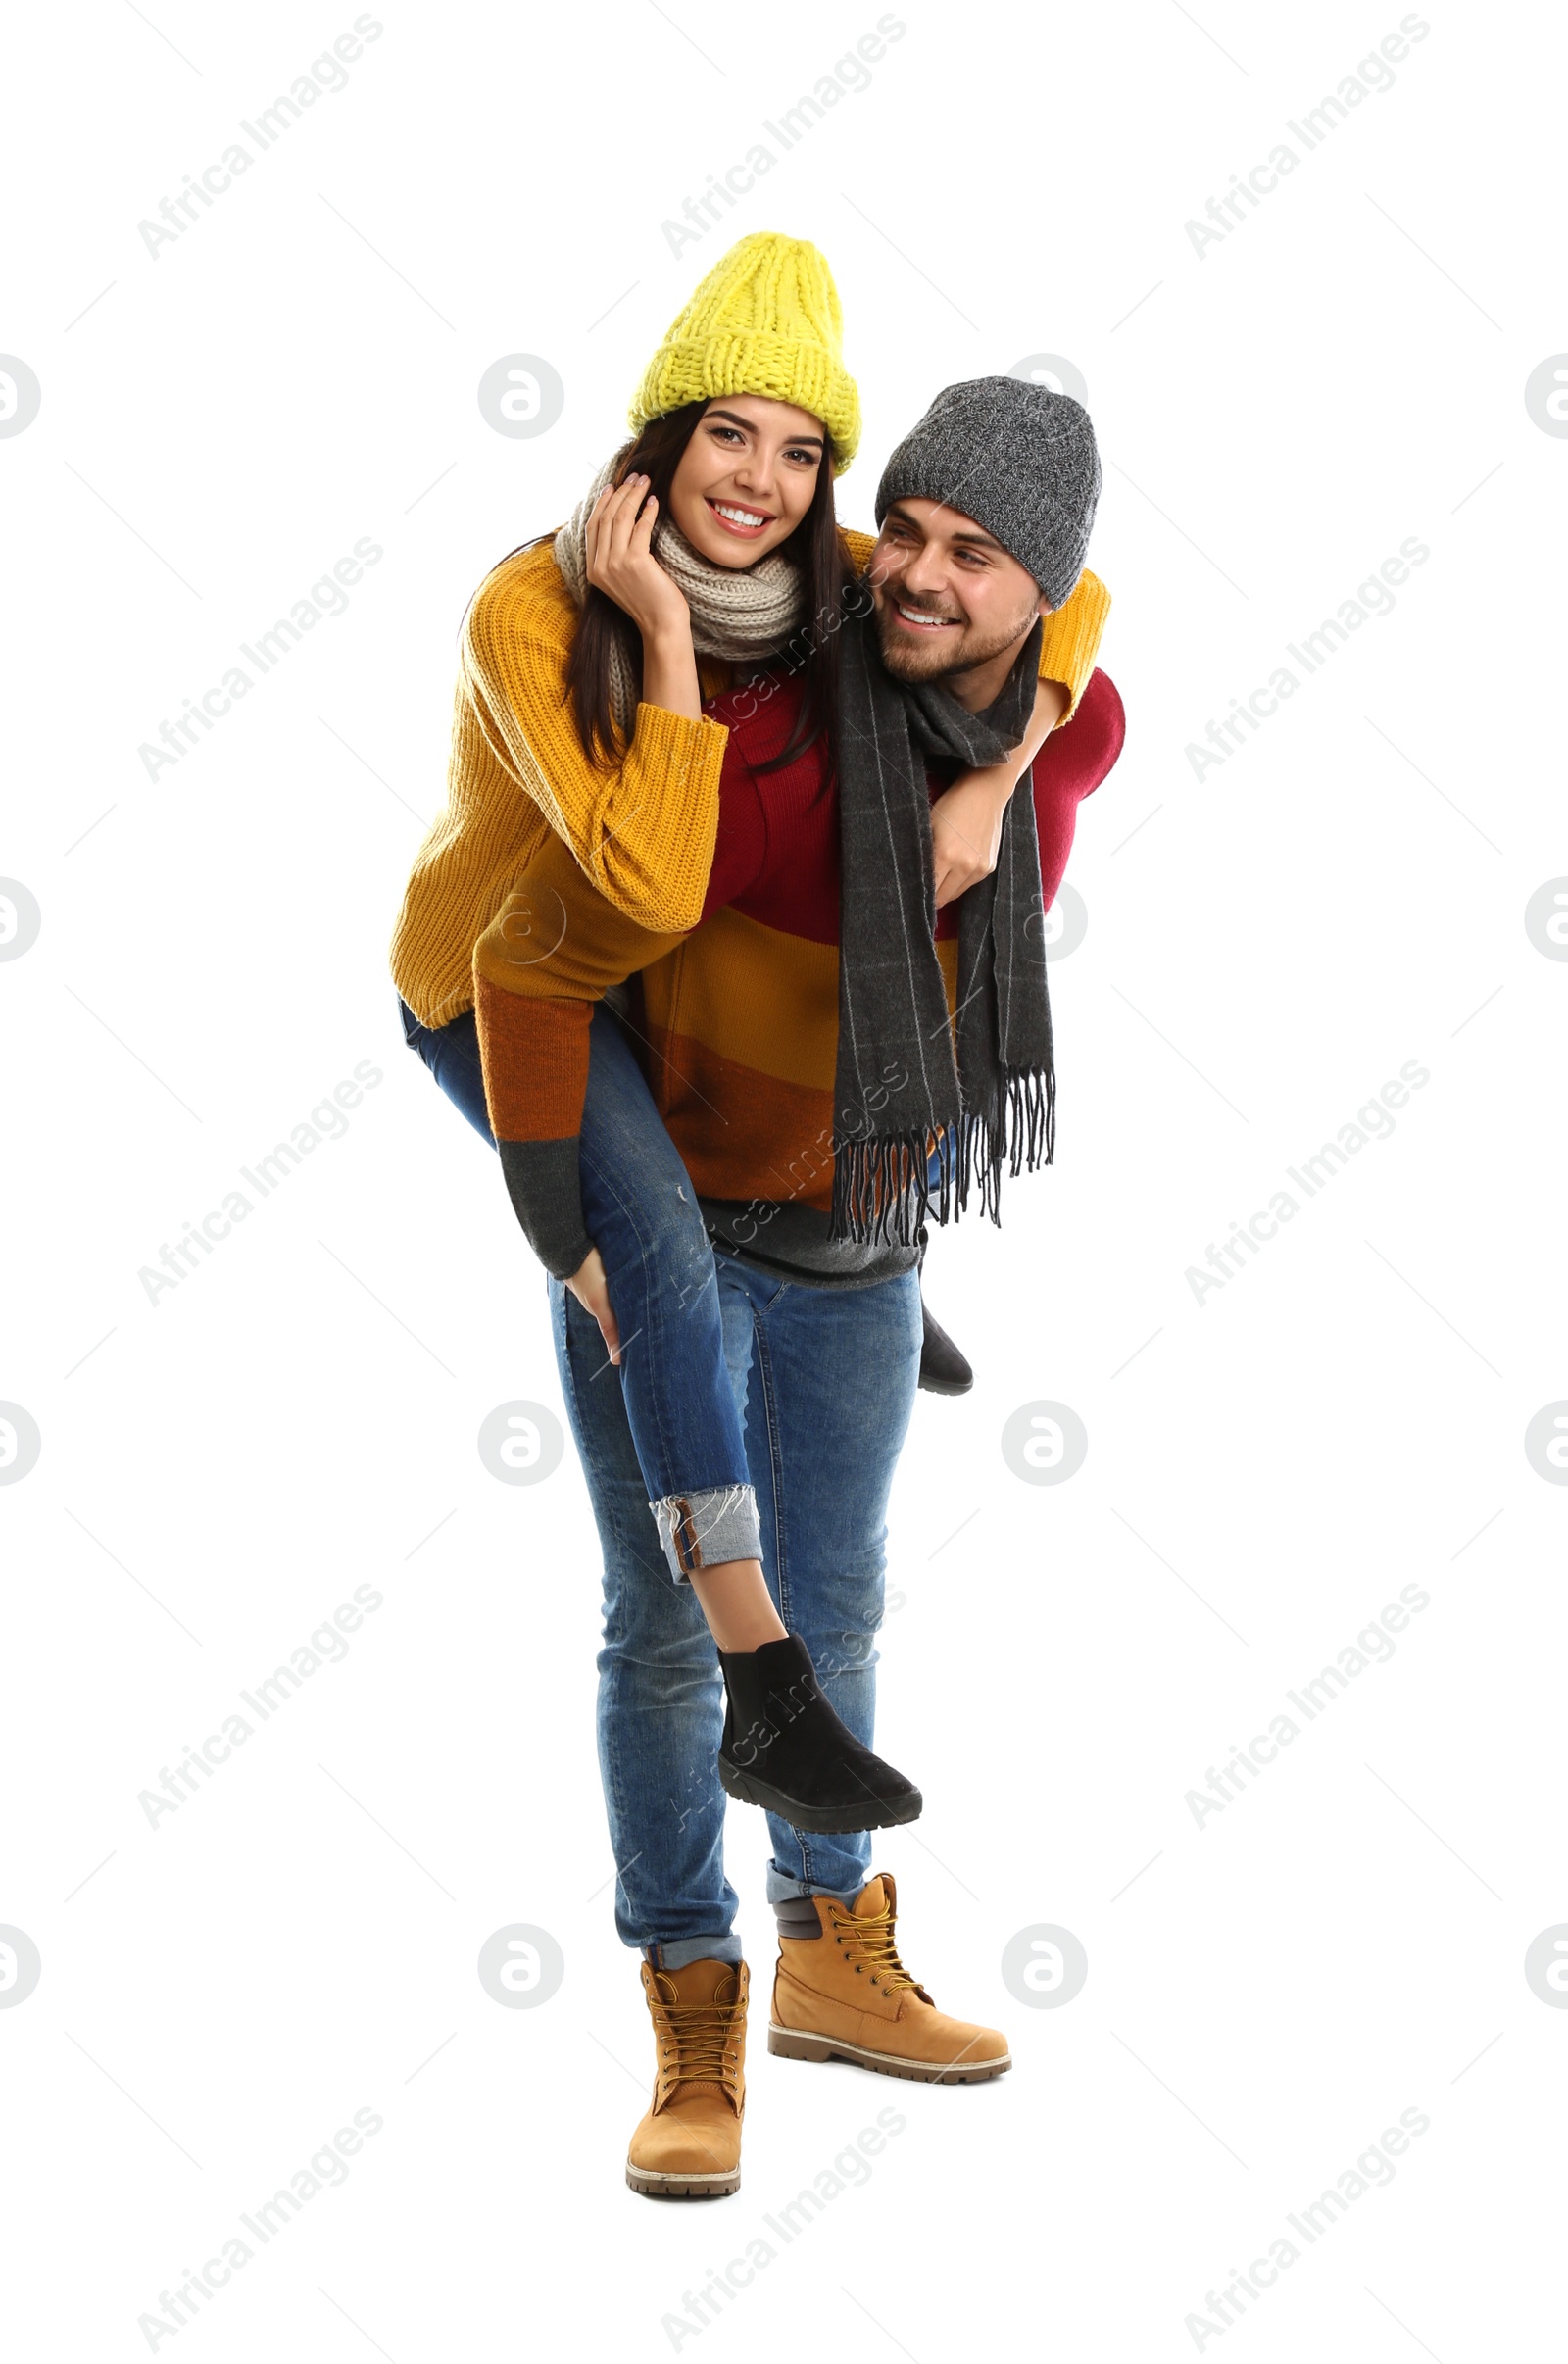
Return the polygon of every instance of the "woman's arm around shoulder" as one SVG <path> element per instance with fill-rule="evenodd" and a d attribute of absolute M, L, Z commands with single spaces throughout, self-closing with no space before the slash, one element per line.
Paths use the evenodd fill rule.
<path fill-rule="evenodd" d="M 462 684 L 480 731 L 506 776 L 528 796 L 609 904 L 639 926 L 662 932 L 689 928 L 700 915 L 712 857 L 726 730 L 706 717 L 696 721 L 646 703 L 638 706 L 633 738 L 609 766 L 591 763 L 582 748 L 567 689 L 566 666 L 578 613 L 546 542 L 507 558 L 483 582 L 465 618 L 461 646 Z"/>
<path fill-rule="evenodd" d="M 1049 911 L 1060 887 L 1073 842 L 1079 805 L 1106 778 L 1121 754 L 1125 738 L 1125 713 L 1118 690 L 1105 672 L 1094 671 L 1074 722 L 1052 735 L 1033 763 L 1032 778 L 1044 906 Z"/>

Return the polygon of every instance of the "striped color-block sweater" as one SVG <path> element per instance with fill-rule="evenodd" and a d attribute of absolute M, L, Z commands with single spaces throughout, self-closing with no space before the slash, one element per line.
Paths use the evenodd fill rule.
<path fill-rule="evenodd" d="M 711 703 L 698 721 L 644 703 L 638 709 L 633 739 L 616 764 L 590 764 L 580 744 L 567 691 L 566 667 L 579 615 L 548 542 L 510 555 L 484 579 L 464 619 L 444 808 L 421 845 L 409 879 L 391 949 L 397 990 L 424 1025 L 438 1028 L 473 1004 L 473 946 L 555 833 L 603 896 L 627 917 L 654 931 L 689 931 L 701 917 L 713 851 L 726 732 Z M 1039 667 L 1041 678 L 1065 683 L 1074 703 L 1091 675 L 1109 606 L 1107 589 L 1086 568 L 1068 602 L 1046 617 Z M 874 545 L 870 536 L 845 531 L 840 538 L 853 572 L 863 572 Z M 704 696 L 727 686 L 728 669 L 702 663 Z"/>
<path fill-rule="evenodd" d="M 634 977 L 640 986 L 634 1017 L 654 1099 L 692 1179 L 713 1238 L 733 1254 L 822 1285 L 861 1284 L 912 1263 L 915 1250 L 828 1241 L 838 1020 L 839 897 L 838 795 L 820 744 L 776 772 L 758 769 L 788 746 L 802 695 L 799 679 L 779 675 L 775 695 L 759 704 L 755 684 L 712 700 L 704 711 L 727 730 L 713 862 L 696 927 L 658 933 L 641 928 L 598 892 L 564 843 L 552 838 L 477 943 L 474 955 L 475 1008 L 489 1109 L 514 1209 L 543 1263 L 560 1279 L 576 1272 L 589 1252 L 578 1186 L 578 1143 L 593 1008 L 609 989 Z M 1121 752 L 1122 703 L 1107 676 L 1094 671 L 1070 720 L 1048 740 L 1031 770 L 1045 905 L 1054 901 L 1070 850 L 1078 803 L 1099 784 Z M 956 914 L 951 905 L 938 913 L 937 946 L 952 1012 L 956 991 Z M 933 796 L 949 782 L 931 775 Z"/>

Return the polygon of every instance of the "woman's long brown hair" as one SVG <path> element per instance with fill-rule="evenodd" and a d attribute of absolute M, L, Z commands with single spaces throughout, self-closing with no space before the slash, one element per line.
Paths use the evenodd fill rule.
<path fill-rule="evenodd" d="M 854 577 L 836 527 L 831 442 L 825 445 L 810 509 L 781 549 L 803 575 L 803 620 L 781 654 L 791 671 L 804 672 L 804 697 L 790 746 L 761 769 L 772 770 L 795 761 L 820 737 L 825 737 L 830 767 L 836 757 L 840 631 L 845 594 Z M 642 637 L 635 623 L 606 593 L 590 585 L 568 658 L 567 682 L 580 742 L 590 763 L 609 766 L 624 752 L 611 705 L 611 653 L 617 644 L 639 693 L 642 679 Z M 678 465 L 710 405 L 703 398 L 653 420 L 614 457 L 612 482 L 618 486 L 632 471 L 646 474 L 662 519 L 670 517 L 669 492 Z"/>

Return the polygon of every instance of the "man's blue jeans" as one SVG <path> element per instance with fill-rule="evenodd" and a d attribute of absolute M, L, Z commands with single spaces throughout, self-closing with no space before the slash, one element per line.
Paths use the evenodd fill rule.
<path fill-rule="evenodd" d="M 760 1556 L 760 1533 L 739 1418 L 727 1376 L 712 1252 L 684 1163 L 664 1127 L 625 1036 L 611 1010 L 600 1006 L 592 1017 L 579 1163 L 585 1227 L 602 1256 L 621 1339 L 620 1387 L 645 1482 L 644 1519 L 652 1512 L 671 1573 L 682 1584 L 691 1568 Z M 473 1012 L 426 1029 L 402 1003 L 405 1034 L 445 1092 L 493 1149 Z M 600 1340 L 599 1375 L 608 1386 L 616 1374 Z"/>
<path fill-rule="evenodd" d="M 720 1254 L 715 1260 L 726 1362 L 744 1421 L 747 1463 L 761 1510 L 763 1571 L 785 1625 L 805 1638 L 824 1692 L 843 1720 L 868 1747 L 873 1742 L 875 1637 L 883 1615 L 887 1502 L 916 1392 L 922 1330 L 918 1279 L 914 1271 L 858 1290 L 820 1290 L 778 1281 Z M 616 1921 L 621 1938 L 670 1969 L 700 1958 L 741 1959 L 733 1919 L 738 1899 L 723 1867 L 724 1796 L 715 1766 L 724 1711 L 715 1649 L 690 1586 L 672 1587 L 647 1517 L 643 1480 L 619 1389 L 604 1385 L 598 1326 L 558 1281 L 550 1283 L 558 1366 L 600 1534 L 605 1559 L 605 1643 L 599 1656 L 599 1752 L 617 1879 Z M 769 1896 L 857 1893 L 870 1874 L 869 1835 L 808 1836 L 770 1814 Z"/>
<path fill-rule="evenodd" d="M 616 1920 L 622 1939 L 673 1968 L 704 1956 L 739 1960 L 735 1894 L 723 1870 L 724 1795 L 716 1773 L 724 1699 L 714 1645 L 689 1584 L 675 1585 L 648 1507 L 662 1451 L 711 1453 L 716 1485 L 743 1482 L 760 1509 L 759 1555 L 783 1622 L 804 1637 L 833 1708 L 866 1745 L 873 1741 L 875 1635 L 882 1618 L 887 1498 L 915 1399 L 922 1326 L 917 1273 L 844 1292 L 778 1282 L 711 1250 L 678 1157 L 612 1015 L 601 1010 L 593 1021 L 583 1178 L 586 1226 L 604 1255 L 624 1335 L 640 1320 L 655 1339 L 694 1302 L 708 1306 L 720 1356 L 717 1382 L 642 1418 L 642 1382 L 658 1367 L 652 1354 L 610 1365 L 597 1325 L 560 1282 L 549 1285 L 563 1391 L 598 1523 L 605 1560 L 605 1645 L 599 1656 L 599 1746 L 617 1882 Z M 768 1896 L 856 1893 L 870 1872 L 869 1835 L 807 1836 L 772 1816 Z M 491 1142 L 472 1015 L 426 1030 L 404 1006 L 405 1034 L 457 1108 Z M 685 1216 L 688 1206 L 706 1262 L 707 1294 L 689 1284 L 704 1277 Z"/>

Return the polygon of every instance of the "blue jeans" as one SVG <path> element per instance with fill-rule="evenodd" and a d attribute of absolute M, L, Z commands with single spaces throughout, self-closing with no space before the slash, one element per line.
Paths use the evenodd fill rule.
<path fill-rule="evenodd" d="M 724 1795 L 716 1772 L 724 1700 L 714 1646 L 689 1584 L 675 1586 L 646 1509 L 672 1453 L 691 1449 L 762 1506 L 756 1551 L 784 1623 L 803 1637 L 837 1714 L 869 1746 L 873 1740 L 875 1634 L 882 1620 L 887 1499 L 914 1402 L 922 1329 L 917 1273 L 853 1291 L 817 1290 L 770 1278 L 711 1250 L 698 1217 L 704 1287 L 677 1280 L 691 1228 L 661 1244 L 648 1206 L 696 1208 L 689 1182 L 613 1016 L 600 1010 L 593 1018 L 582 1172 L 586 1226 L 603 1253 L 622 1332 L 701 1341 L 710 1330 L 674 1318 L 699 1305 L 717 1343 L 716 1384 L 673 1389 L 663 1415 L 643 1401 L 654 1358 L 626 1354 L 618 1387 L 596 1323 L 558 1281 L 549 1286 L 563 1390 L 600 1532 L 605 1563 L 604 1647 L 599 1655 L 599 1749 L 617 1878 L 616 1923 L 623 1940 L 672 1969 L 699 1958 L 741 1959 L 733 1919 L 738 1899 L 723 1870 Z M 869 1835 L 808 1836 L 770 1815 L 769 1896 L 857 1893 L 870 1872 Z M 406 1038 L 475 1130 L 493 1147 L 472 1012 L 429 1030 L 403 1005 Z"/>
<path fill-rule="evenodd" d="M 875 1636 L 883 1615 L 887 1499 L 914 1402 L 923 1328 L 916 1272 L 848 1292 L 783 1283 L 719 1253 L 714 1266 L 729 1382 L 744 1416 L 746 1462 L 762 1513 L 762 1557 L 767 1584 L 786 1626 L 806 1640 L 824 1692 L 843 1720 L 868 1747 L 873 1742 Z M 741 1959 L 733 1922 L 738 1900 L 723 1866 L 724 1795 L 716 1770 L 724 1701 L 715 1649 L 690 1586 L 672 1588 L 646 1519 L 644 1482 L 621 1394 L 596 1384 L 603 1352 L 596 1323 L 554 1279 L 549 1289 L 561 1383 L 604 1549 L 604 1647 L 599 1655 L 599 1752 L 617 1880 L 615 1920 L 622 1940 L 670 1969 L 700 1958 Z M 858 1892 L 870 1874 L 869 1835 L 808 1836 L 770 1814 L 769 1897 Z"/>
<path fill-rule="evenodd" d="M 739 1416 L 727 1374 L 712 1252 L 685 1167 L 654 1105 L 647 1082 L 613 1014 L 602 1006 L 594 1011 L 581 1139 L 580 1175 L 586 1230 L 601 1254 L 622 1343 L 619 1379 L 602 1345 L 588 1383 L 622 1400 L 644 1481 L 644 1517 L 652 1510 L 670 1573 L 683 1585 L 690 1570 L 736 1559 L 760 1558 L 760 1530 Z M 418 1053 L 442 1089 L 493 1149 L 475 1022 L 471 1010 L 439 1028 L 425 1028 L 401 1002 L 406 1040 Z"/>

